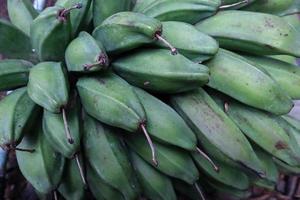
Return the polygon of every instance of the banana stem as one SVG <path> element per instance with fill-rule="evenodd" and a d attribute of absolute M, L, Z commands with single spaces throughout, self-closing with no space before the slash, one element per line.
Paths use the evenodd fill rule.
<path fill-rule="evenodd" d="M 35 149 L 26 149 L 13 147 L 12 146 L 11 150 L 19 151 L 33 153 L 35 152 Z"/>
<path fill-rule="evenodd" d="M 98 65 L 106 65 L 107 63 L 107 57 L 106 55 L 102 53 L 103 54 L 100 54 L 96 62 L 91 64 L 84 64 L 83 66 L 85 71 L 87 71 L 94 67 Z"/>
<path fill-rule="evenodd" d="M 61 21 L 66 21 L 66 17 L 72 10 L 76 9 L 80 9 L 82 8 L 82 4 L 80 3 L 78 3 L 73 6 L 69 8 L 60 10 L 58 13 L 58 19 Z"/>
<path fill-rule="evenodd" d="M 199 194 L 202 200 L 205 200 L 205 197 L 200 187 L 197 183 L 196 181 L 194 184 L 194 186 Z"/>
<path fill-rule="evenodd" d="M 165 44 L 166 46 L 170 48 L 172 55 L 176 55 L 178 52 L 176 48 L 172 46 L 169 42 L 158 33 L 156 33 L 155 36 L 158 40 Z"/>
<path fill-rule="evenodd" d="M 152 161 L 156 167 L 157 165 L 158 167 L 158 162 L 156 158 L 156 151 L 152 141 L 146 129 L 144 124 L 142 124 L 140 125 L 145 136 L 151 149 L 152 155 Z"/>
<path fill-rule="evenodd" d="M 54 200 L 58 200 L 57 191 L 55 189 L 53 192 Z"/>
<path fill-rule="evenodd" d="M 199 148 L 197 146 L 196 150 L 197 148 L 198 153 L 208 161 L 209 161 L 209 162 L 212 166 L 216 172 L 219 172 L 219 167 L 214 163 L 210 157 Z"/>
<path fill-rule="evenodd" d="M 248 3 L 250 1 L 248 0 L 244 0 L 236 3 L 225 5 L 219 7 L 219 10 L 223 10 L 237 6 Z"/>
<path fill-rule="evenodd" d="M 69 126 L 67 120 L 66 113 L 64 108 L 62 108 L 62 113 L 64 125 L 65 131 L 66 136 L 69 143 L 72 144 L 74 143 L 74 141 L 71 135 Z"/>
<path fill-rule="evenodd" d="M 80 162 L 78 154 L 76 154 L 75 157 L 76 162 L 79 170 L 82 181 L 84 185 L 86 185 L 86 181 L 82 167 Z"/>

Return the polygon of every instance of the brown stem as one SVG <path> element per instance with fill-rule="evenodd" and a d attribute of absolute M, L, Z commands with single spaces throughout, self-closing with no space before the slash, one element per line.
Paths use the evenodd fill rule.
<path fill-rule="evenodd" d="M 172 55 L 176 55 L 178 53 L 177 49 L 170 44 L 166 39 L 162 37 L 160 33 L 156 33 L 155 36 L 158 40 L 165 44 L 166 46 L 170 48 Z"/>
<path fill-rule="evenodd" d="M 82 7 L 82 3 L 78 3 L 73 6 L 69 8 L 65 8 L 59 11 L 58 14 L 58 19 L 62 21 L 66 21 L 66 17 L 72 10 L 77 9 L 81 9 Z"/>
<path fill-rule="evenodd" d="M 75 156 L 75 159 L 79 170 L 82 181 L 85 186 L 86 186 L 86 181 L 82 167 L 80 163 L 79 157 L 77 153 Z"/>
<path fill-rule="evenodd" d="M 54 200 L 58 200 L 57 191 L 55 189 L 53 192 Z"/>
<path fill-rule="evenodd" d="M 199 148 L 197 147 L 196 149 L 198 153 L 208 161 L 212 166 L 216 172 L 219 172 L 219 167 L 214 163 L 210 157 Z"/>
<path fill-rule="evenodd" d="M 69 143 L 72 144 L 74 143 L 74 141 L 71 135 L 69 126 L 67 120 L 66 113 L 64 108 L 62 108 L 62 113 L 64 125 L 65 131 L 66 136 Z"/>
<path fill-rule="evenodd" d="M 194 184 L 194 186 L 199 194 L 202 200 L 205 200 L 205 197 L 200 187 L 197 183 L 196 181 Z"/>
<path fill-rule="evenodd" d="M 107 58 L 107 56 L 105 54 L 101 53 L 98 57 L 96 62 L 94 63 L 88 64 L 84 64 L 83 66 L 85 71 L 89 71 L 90 69 L 99 65 L 104 66 L 106 66 L 108 61 Z"/>
<path fill-rule="evenodd" d="M 225 5 L 219 7 L 219 10 L 223 10 L 233 7 L 248 3 L 250 1 L 248 0 L 244 0 L 236 3 Z"/>
<path fill-rule="evenodd" d="M 158 162 L 156 158 L 156 151 L 152 141 L 146 129 L 144 124 L 141 124 L 140 126 L 146 138 L 151 149 L 152 155 L 152 161 L 156 167 L 157 165 L 158 167 Z"/>

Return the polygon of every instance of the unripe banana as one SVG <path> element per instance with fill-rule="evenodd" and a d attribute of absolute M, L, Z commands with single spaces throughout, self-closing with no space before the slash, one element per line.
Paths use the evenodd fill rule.
<path fill-rule="evenodd" d="M 30 98 L 27 93 L 27 89 L 25 86 L 24 88 L 20 88 L 12 92 L 12 93 L 5 97 L 0 101 L 0 144 L 2 148 L 7 149 L 14 149 L 21 141 L 25 133 L 26 134 L 31 134 L 30 130 L 35 122 L 39 113 L 40 109 Z"/>
<path fill-rule="evenodd" d="M 10 90 L 15 88 L 18 87 L 26 85 L 28 81 L 29 71 L 33 64 L 29 62 L 24 60 L 6 59 L 0 61 L 0 91 Z"/>
<path fill-rule="evenodd" d="M 192 159 L 188 153 L 186 152 L 171 146 L 166 146 L 158 143 L 154 143 L 156 147 L 157 157 L 158 163 L 159 163 L 156 167 L 156 169 L 167 175 L 184 181 L 190 184 L 194 184 L 198 180 L 199 176 L 197 168 L 194 164 Z M 137 135 L 138 136 L 134 136 L 126 137 L 126 141 L 132 150 L 133 150 L 146 161 L 151 164 L 155 167 L 155 165 L 151 159 L 151 152 L 147 145 L 146 141 L 142 137 Z"/>
<path fill-rule="evenodd" d="M 241 190 L 246 190 L 250 187 L 250 183 L 247 175 L 243 171 L 239 171 L 234 168 L 216 160 L 214 160 L 214 161 L 219 168 L 219 171 L 217 172 L 211 168 L 210 163 L 198 154 L 196 153 L 192 153 L 192 155 L 194 159 L 196 164 L 202 173 L 206 174 L 206 175 L 215 180 L 228 186 Z"/>
<path fill-rule="evenodd" d="M 146 92 L 138 88 L 134 90 L 138 97 L 145 110 L 147 121 L 147 128 L 148 132 L 151 136 L 159 141 L 167 144 L 176 146 L 190 151 L 196 151 L 197 140 L 195 135 L 182 118 L 170 107 L 158 99 Z"/>
<path fill-rule="evenodd" d="M 217 53 L 218 49 L 218 43 L 214 39 L 209 36 L 198 31 L 194 26 L 183 22 L 168 21 L 166 22 L 162 22 L 163 26 L 163 35 L 165 39 L 175 46 L 179 53 L 192 60 L 196 62 L 200 63 L 211 58 Z M 160 47 L 169 48 L 169 47 L 159 41 L 154 44 Z"/>
<path fill-rule="evenodd" d="M 72 34 L 73 37 L 77 36 L 78 33 L 85 28 L 85 21 L 87 17 L 89 10 L 90 9 L 92 0 L 58 0 L 55 4 L 56 6 L 60 6 L 66 8 L 72 7 L 78 3 L 82 4 L 81 5 L 81 8 L 73 11 L 70 14 L 70 18 Z"/>
<path fill-rule="evenodd" d="M 299 99 L 300 97 L 300 69 L 298 66 L 285 62 L 272 58 L 267 57 L 263 57 L 246 55 L 247 56 L 243 56 L 248 59 L 257 64 L 256 66 L 261 69 L 266 70 L 270 76 L 271 76 L 290 97 L 294 99 Z"/>
<path fill-rule="evenodd" d="M 120 192 L 109 185 L 102 179 L 92 167 L 88 164 L 87 165 L 87 178 L 89 185 L 89 187 L 92 193 L 94 198 L 97 200 L 123 200 L 124 198 Z"/>
<path fill-rule="evenodd" d="M 280 54 L 289 55 L 300 57 L 300 42 L 297 38 L 298 33 L 283 19 L 277 16 L 268 14 L 243 11 L 223 11 L 213 16 L 196 24 L 197 29 L 216 38 L 222 48 L 223 48 L 262 55 L 276 55 Z"/>
<path fill-rule="evenodd" d="M 60 113 L 63 107 L 67 105 L 69 97 L 69 84 L 66 76 L 65 71 L 61 63 L 51 62 L 42 62 L 30 69 L 28 88 L 28 94 L 34 102 L 43 107 L 47 110 L 54 113 Z"/>
<path fill-rule="evenodd" d="M 69 15 L 71 10 L 81 8 L 81 4 L 77 4 L 72 7 L 68 9 L 64 8 L 65 7 L 57 6 L 49 7 L 42 11 L 37 18 L 34 19 L 31 25 L 30 32 L 32 46 L 37 54 L 40 61 L 59 61 L 63 60 L 65 50 L 72 37 L 71 23 Z"/>
<path fill-rule="evenodd" d="M 114 62 L 112 64 L 114 71 L 124 78 L 133 85 L 146 89 L 158 92 L 171 93 L 176 93 L 186 91 L 200 87 L 202 85 L 207 83 L 209 78 L 209 71 L 207 67 L 200 64 L 194 63 L 180 54 L 173 56 L 165 49 L 144 49 L 126 56 L 122 57 Z"/>
<path fill-rule="evenodd" d="M 250 169 L 255 172 L 260 176 L 263 176 L 263 172 L 261 166 L 261 164 L 247 139 L 238 128 L 215 103 L 204 90 L 199 88 L 198 90 L 188 93 L 179 94 L 171 97 L 171 103 L 174 108 L 182 117 L 198 137 L 199 142 L 205 147 L 208 142 L 224 154 L 230 159 Z M 209 150 L 205 149 L 207 152 L 211 152 Z"/>
<path fill-rule="evenodd" d="M 85 153 L 86 158 L 88 162 L 98 175 L 108 184 L 115 189 L 119 191 L 123 194 L 124 199 L 128 199 L 132 200 L 136 199 L 139 194 L 139 187 L 131 165 L 126 154 L 126 150 L 116 134 L 121 131 L 102 124 L 89 116 L 85 116 L 84 127 L 84 136 L 83 140 Z"/>
<path fill-rule="evenodd" d="M 79 173 L 77 164 L 75 160 L 67 160 L 66 165 L 62 176 L 63 176 L 60 184 L 58 188 L 59 193 L 67 200 L 82 200 L 86 199 L 85 194 L 85 186 L 82 181 L 81 178 L 81 174 Z"/>
<path fill-rule="evenodd" d="M 148 198 L 150 199 L 161 200 L 175 200 L 177 199 L 171 180 L 165 175 L 161 173 L 155 169 L 147 163 L 142 158 L 132 151 L 130 153 L 133 166 L 134 166 L 137 176 L 143 190 L 143 194 Z"/>
<path fill-rule="evenodd" d="M 107 68 L 109 64 L 108 57 L 106 53 L 104 48 L 101 43 L 96 41 L 91 35 L 86 32 L 81 32 L 78 37 L 71 42 L 68 46 L 65 53 L 65 58 L 68 71 L 73 72 L 93 72 L 102 70 Z"/>
<path fill-rule="evenodd" d="M 279 0 L 263 1 L 259 0 L 243 8 L 243 10 L 246 10 L 255 12 L 259 12 L 268 13 L 276 15 L 285 11 L 292 5 L 295 0 Z"/>
<path fill-rule="evenodd" d="M 223 104 L 226 103 L 227 107 L 226 111 L 229 116 L 243 132 L 246 135 L 255 143 L 263 149 L 279 159 L 283 161 L 292 166 L 299 166 L 300 164 L 299 154 L 295 150 L 294 146 L 289 136 L 282 127 L 278 124 L 277 119 L 278 117 L 270 114 L 248 106 L 244 105 L 233 100 L 227 99 L 223 99 Z M 213 98 L 217 98 L 216 96 Z"/>
<path fill-rule="evenodd" d="M 58 153 L 53 150 L 51 146 L 47 141 L 42 130 L 41 124 L 38 124 L 34 130 L 30 134 L 26 134 L 22 141 L 18 147 L 25 149 L 31 149 L 35 151 L 31 153 L 26 152 L 18 151 L 16 153 L 18 164 L 22 173 L 26 179 L 30 182 L 35 189 L 41 193 L 46 194 L 57 188 L 58 185 L 61 180 L 65 162 L 65 159 Z"/>
<path fill-rule="evenodd" d="M 34 58 L 32 51 L 30 39 L 27 35 L 7 21 L 2 19 L 0 19 L 0 49 L 1 54 L 7 58 L 33 60 Z M 13 40 L 14 44 L 12 46 L 12 42 Z"/>
<path fill-rule="evenodd" d="M 234 53 L 224 50 L 220 50 L 214 58 L 206 64 L 210 70 L 210 79 L 208 86 L 224 93 L 248 105 L 279 115 L 288 113 L 293 108 L 293 103 L 290 97 L 280 87 L 278 83 L 262 70 L 260 70 L 256 63 L 246 59 Z"/>
<path fill-rule="evenodd" d="M 106 19 L 100 26 L 96 27 L 92 34 L 94 38 L 102 43 L 106 50 L 110 54 L 117 54 L 131 50 L 143 45 L 155 42 L 157 39 L 169 46 L 171 50 L 172 54 L 176 54 L 177 50 L 161 36 L 163 30 L 162 23 L 158 20 L 147 16 L 140 13 L 132 12 L 121 12 L 113 15 Z"/>
<path fill-rule="evenodd" d="M 133 0 L 116 0 L 112 1 L 98 0 L 93 0 L 93 13 L 94 27 L 96 27 L 102 24 L 103 21 L 107 18 L 116 13 L 124 11 L 129 11 L 131 7 L 132 1 Z"/>
<path fill-rule="evenodd" d="M 30 26 L 33 20 L 35 19 L 38 14 L 37 12 L 34 8 L 32 4 L 31 0 L 8 0 L 7 3 L 7 9 L 10 20 L 12 23 L 27 35 L 30 36 Z"/>
<path fill-rule="evenodd" d="M 218 9 L 221 5 L 221 0 L 179 0 L 175 1 L 171 0 L 162 0 L 158 1 L 154 0 L 145 0 L 141 1 L 137 1 L 133 9 L 134 12 L 139 12 L 154 18 L 156 18 L 162 21 L 179 21 L 186 22 L 192 24 L 196 23 L 203 19 L 208 17 L 216 13 Z"/>

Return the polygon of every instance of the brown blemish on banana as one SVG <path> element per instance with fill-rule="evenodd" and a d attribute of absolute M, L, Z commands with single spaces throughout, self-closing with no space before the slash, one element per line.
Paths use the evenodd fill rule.
<path fill-rule="evenodd" d="M 278 141 L 275 146 L 277 148 L 275 149 L 281 150 L 289 148 L 288 147 L 288 146 L 285 142 L 281 141 Z"/>

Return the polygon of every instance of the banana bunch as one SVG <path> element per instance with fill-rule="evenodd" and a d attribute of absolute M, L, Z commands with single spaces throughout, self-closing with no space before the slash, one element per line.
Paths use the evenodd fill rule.
<path fill-rule="evenodd" d="M 299 0 L 275 0 L 271 1 L 249 0 L 116 0 L 112 1 L 96 0 L 59 0 L 52 6 L 45 9 L 39 13 L 34 9 L 30 0 L 7 0 L 10 21 L 0 20 L 0 53 L 6 58 L 0 61 L 0 91 L 11 91 L 0 103 L 0 146 L 7 151 L 16 151 L 17 161 L 23 175 L 34 188 L 41 199 L 49 194 L 65 200 L 88 199 L 91 195 L 98 200 L 133 200 L 143 198 L 155 200 L 200 199 L 215 193 L 231 195 L 238 199 L 247 198 L 251 187 L 256 186 L 274 190 L 279 173 L 300 173 L 300 121 L 287 115 L 294 106 L 293 100 L 300 99 L 300 69 L 296 64 L 300 55 L 300 24 L 298 20 Z"/>

